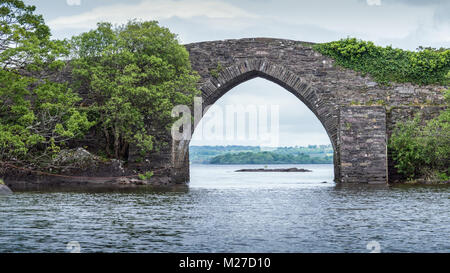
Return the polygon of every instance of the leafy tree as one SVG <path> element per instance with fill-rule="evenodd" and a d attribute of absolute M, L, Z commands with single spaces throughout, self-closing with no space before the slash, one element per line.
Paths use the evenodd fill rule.
<path fill-rule="evenodd" d="M 47 162 L 56 154 L 67 141 L 82 135 L 92 124 L 87 118 L 86 114 L 79 111 L 76 105 L 81 99 L 64 84 L 51 82 L 48 72 L 62 68 L 64 54 L 69 52 L 65 42 L 51 40 L 49 29 L 44 23 L 42 16 L 34 14 L 35 7 L 25 5 L 22 1 L 14 0 L 0 1 L 0 160 L 28 162 L 35 165 Z"/>
<path fill-rule="evenodd" d="M 7 70 L 11 70 L 26 69 L 32 71 L 37 71 L 45 65 L 46 69 L 62 67 L 63 63 L 60 58 L 62 54 L 68 54 L 68 49 L 64 41 L 57 41 L 51 40 L 50 30 L 45 24 L 42 16 L 34 14 L 35 6 L 27 6 L 20 0 L 4 0 L 0 2 L 0 68 Z"/>
<path fill-rule="evenodd" d="M 176 36 L 166 28 L 160 27 L 155 21 L 147 22 L 131 21 L 125 25 L 114 27 L 109 23 L 99 23 L 97 29 L 83 34 L 72 39 L 73 71 L 80 87 L 86 87 L 91 95 L 93 103 L 90 107 L 97 116 L 98 126 L 105 136 L 106 152 L 109 157 L 120 158 L 125 158 L 130 144 L 137 146 L 143 154 L 152 150 L 155 142 L 153 132 L 169 129 L 172 122 L 171 111 L 174 105 L 182 104 L 191 106 L 194 96 L 198 94 L 197 85 L 198 78 L 191 68 L 188 53 L 184 47 L 178 43 Z"/>

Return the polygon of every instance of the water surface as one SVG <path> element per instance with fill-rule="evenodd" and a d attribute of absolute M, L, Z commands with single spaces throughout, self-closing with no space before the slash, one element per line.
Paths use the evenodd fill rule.
<path fill-rule="evenodd" d="M 82 252 L 369 252 L 366 244 L 375 240 L 380 246 L 382 252 L 450 252 L 450 187 L 444 187 L 340 187 L 333 183 L 333 165 L 270 165 L 269 168 L 281 168 L 294 167 L 310 169 L 313 173 L 235 173 L 237 169 L 265 167 L 241 165 L 226 166 L 194 165 L 191 169 L 192 182 L 189 191 L 137 193 L 22 193 L 0 198 L 0 252 L 67 252 L 67 242 L 79 242 Z"/>

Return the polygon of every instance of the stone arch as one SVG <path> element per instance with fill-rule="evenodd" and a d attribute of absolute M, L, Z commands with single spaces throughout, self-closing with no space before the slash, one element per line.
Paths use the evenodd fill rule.
<path fill-rule="evenodd" d="M 340 177 L 338 139 L 338 126 L 339 122 L 338 117 L 337 110 L 319 98 L 314 87 L 305 80 L 285 67 L 271 62 L 265 59 L 247 59 L 222 69 L 215 75 L 206 80 L 200 87 L 202 93 L 203 105 L 203 110 L 207 107 L 213 104 L 220 98 L 236 86 L 242 83 L 255 78 L 260 77 L 275 83 L 281 86 L 295 96 L 307 106 L 315 115 L 319 119 L 328 135 L 332 144 L 334 152 L 334 160 L 335 176 L 336 180 Z M 183 169 L 183 166 L 189 166 L 189 145 L 190 141 L 181 141 L 183 142 L 174 143 L 173 148 L 174 163 L 179 166 L 174 169 L 186 172 L 182 174 L 188 181 L 189 177 L 189 167 Z"/>
<path fill-rule="evenodd" d="M 364 183 L 383 184 L 387 183 L 391 174 L 395 175 L 394 162 L 388 156 L 387 142 L 395 124 L 418 111 L 426 111 L 434 114 L 437 108 L 433 106 L 424 106 L 427 110 L 421 110 L 423 106 L 412 106 L 420 102 L 431 101 L 433 105 L 443 105 L 442 86 L 420 86 L 402 83 L 393 83 L 389 85 L 379 85 L 368 75 L 363 75 L 355 71 L 341 67 L 332 59 L 316 51 L 312 43 L 290 40 L 261 37 L 201 42 L 184 45 L 188 52 L 192 68 L 200 75 L 199 85 L 206 106 L 212 104 L 224 94 L 238 84 L 256 77 L 261 77 L 278 84 L 293 94 L 309 107 L 322 123 L 334 147 L 335 171 L 335 181 L 345 183 Z M 167 170 L 169 179 L 175 184 L 184 184 L 189 180 L 188 141 L 175 142 L 166 132 L 161 132 L 170 144 L 164 150 L 148 157 L 158 163 L 157 167 Z M 129 163 L 135 158 L 135 149 L 130 152 Z M 220 71 L 216 71 L 220 66 L 225 67 Z"/>
<path fill-rule="evenodd" d="M 249 59 L 223 69 L 218 73 L 217 77 L 210 77 L 200 88 L 205 107 L 213 104 L 221 97 L 236 86 L 244 82 L 255 78 L 260 77 L 275 83 L 284 88 L 295 96 L 307 106 L 316 116 L 320 120 L 328 135 L 335 150 L 337 149 L 338 143 L 337 139 L 338 117 L 337 111 L 330 105 L 320 99 L 316 92 L 315 88 L 302 78 L 288 69 L 280 65 L 273 63 L 268 60 L 254 59 Z"/>

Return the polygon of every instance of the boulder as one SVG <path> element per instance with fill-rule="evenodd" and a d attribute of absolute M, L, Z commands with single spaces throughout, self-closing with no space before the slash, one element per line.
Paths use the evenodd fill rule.
<path fill-rule="evenodd" d="M 98 161 L 98 157 L 92 154 L 86 150 L 82 148 L 76 148 L 78 149 L 68 150 L 63 150 L 58 154 L 54 160 L 54 164 L 59 166 L 70 165 L 76 167 L 81 167 L 81 168 L 90 166 Z"/>
<path fill-rule="evenodd" d="M 14 193 L 9 189 L 9 187 L 4 184 L 2 180 L 0 180 L 0 196 L 3 195 L 10 195 Z"/>
<path fill-rule="evenodd" d="M 133 179 L 125 177 L 122 177 L 117 179 L 114 181 L 120 185 L 134 185 L 141 186 L 148 185 L 149 183 L 149 181 L 142 180 L 138 179 Z"/>
<path fill-rule="evenodd" d="M 121 177 L 121 178 L 116 179 L 116 181 L 114 181 L 120 185 L 129 185 L 131 184 L 131 180 L 130 179 L 125 177 Z"/>

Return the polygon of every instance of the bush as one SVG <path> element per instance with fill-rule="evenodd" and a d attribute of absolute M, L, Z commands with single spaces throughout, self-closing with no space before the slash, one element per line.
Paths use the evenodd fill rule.
<path fill-rule="evenodd" d="M 392 136 L 389 141 L 389 148 L 396 163 L 396 169 L 408 179 L 425 178 L 447 180 L 450 175 L 450 110 L 448 107 L 436 118 L 424 124 L 423 123 L 419 114 L 412 120 L 400 123 L 396 127 Z M 450 92 L 448 89 L 445 94 L 448 104 L 450 101 Z"/>
<path fill-rule="evenodd" d="M 337 41 L 315 45 L 314 48 L 321 53 L 334 59 L 336 63 L 344 67 L 370 75 L 377 81 L 381 83 L 396 82 L 409 82 L 419 84 L 435 84 L 448 85 L 450 82 L 449 72 L 450 68 L 450 49 L 419 48 L 418 51 L 408 51 L 391 47 L 393 46 L 383 47 L 377 46 L 372 42 L 368 42 L 352 38 L 348 38 Z"/>
<path fill-rule="evenodd" d="M 147 172 L 144 174 L 139 174 L 138 177 L 140 180 L 150 180 L 154 175 L 154 173 L 152 172 Z"/>

